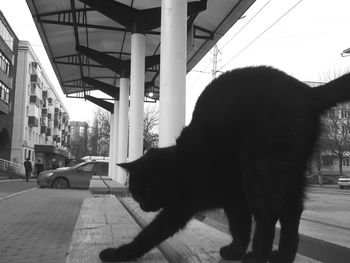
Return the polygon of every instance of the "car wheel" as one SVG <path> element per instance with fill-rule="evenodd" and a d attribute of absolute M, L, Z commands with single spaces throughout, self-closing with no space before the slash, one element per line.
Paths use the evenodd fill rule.
<path fill-rule="evenodd" d="M 58 178 L 54 180 L 52 184 L 52 188 L 57 189 L 67 189 L 69 185 L 68 186 L 68 181 L 66 179 L 62 178 Z"/>

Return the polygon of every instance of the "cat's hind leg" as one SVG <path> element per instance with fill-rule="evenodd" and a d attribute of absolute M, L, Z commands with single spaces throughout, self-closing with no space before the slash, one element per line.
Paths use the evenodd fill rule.
<path fill-rule="evenodd" d="M 262 197 L 255 199 L 255 204 L 252 208 L 254 216 L 255 222 L 255 227 L 254 236 L 252 244 L 252 251 L 247 253 L 242 259 L 242 263 L 266 263 L 269 259 L 271 254 L 273 241 L 275 232 L 275 225 L 277 221 L 278 217 L 276 213 L 274 213 L 266 199 Z"/>
<path fill-rule="evenodd" d="M 285 208 L 280 217 L 280 222 L 281 226 L 280 235 L 279 246 L 277 251 L 273 251 L 270 260 L 271 263 L 293 263 L 297 250 L 299 240 L 299 236 L 298 231 L 301 214 L 303 209 L 302 200 L 300 200 L 298 204 L 297 199 L 295 199 L 296 204 L 290 205 L 286 204 Z"/>
<path fill-rule="evenodd" d="M 251 214 L 246 204 L 245 200 L 242 200 L 242 203 L 237 203 L 233 205 L 226 206 L 224 209 L 226 215 L 229 222 L 229 228 L 232 235 L 233 239 L 232 243 L 228 245 L 221 248 L 220 253 L 221 257 L 227 260 L 240 260 L 246 252 L 248 245 L 250 241 L 251 225 Z"/>

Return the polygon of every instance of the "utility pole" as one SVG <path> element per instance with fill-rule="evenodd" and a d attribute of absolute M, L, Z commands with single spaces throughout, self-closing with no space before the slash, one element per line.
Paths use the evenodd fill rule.
<path fill-rule="evenodd" d="M 215 79 L 216 78 L 217 68 L 217 62 L 219 50 L 217 46 L 217 44 L 215 44 L 213 50 L 214 48 L 213 53 L 213 62 L 212 75 L 212 79 Z"/>

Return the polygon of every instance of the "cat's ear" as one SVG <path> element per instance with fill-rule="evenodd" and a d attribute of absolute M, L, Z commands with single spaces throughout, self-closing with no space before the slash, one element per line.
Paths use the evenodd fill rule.
<path fill-rule="evenodd" d="M 129 162 L 127 163 L 117 163 L 117 165 L 128 171 L 130 171 L 134 166 L 134 162 Z"/>

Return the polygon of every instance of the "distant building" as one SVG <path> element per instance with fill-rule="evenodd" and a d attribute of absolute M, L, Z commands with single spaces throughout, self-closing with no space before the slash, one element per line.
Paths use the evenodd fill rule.
<path fill-rule="evenodd" d="M 322 175 L 326 176 L 324 179 L 325 182 L 336 182 L 341 172 L 344 174 L 350 174 L 350 103 L 344 103 L 338 105 L 327 111 L 327 112 L 322 118 L 323 135 L 321 137 L 320 143 L 321 151 L 319 155 L 320 160 L 320 171 Z M 322 82 L 305 82 L 312 87 L 316 87 L 322 84 Z M 318 173 L 317 162 L 314 162 L 313 173 L 314 174 Z"/>
<path fill-rule="evenodd" d="M 16 77 L 16 70 L 18 46 L 18 39 L 0 10 L 0 158 L 9 161 L 11 154 L 12 129 L 13 125 L 14 107 L 14 101 Z"/>
<path fill-rule="evenodd" d="M 69 123 L 70 131 L 71 141 L 75 141 L 81 137 L 87 137 L 88 131 L 88 126 L 87 122 L 74 121 L 70 121 Z"/>
<path fill-rule="evenodd" d="M 70 138 L 70 151 L 72 155 L 72 157 L 78 159 L 88 154 L 88 127 L 89 129 L 87 122 L 73 121 L 72 120 L 69 124 Z"/>
<path fill-rule="evenodd" d="M 63 103 L 54 88 L 34 52 L 28 41 L 19 41 L 16 83 L 13 132 L 12 137 L 11 161 L 19 163 L 23 163 L 26 158 L 30 158 L 34 164 L 39 158 L 43 160 L 46 169 L 51 168 L 53 162 L 57 161 L 60 166 L 64 166 L 68 155 L 67 147 L 69 143 L 68 138 L 69 130 L 68 132 L 69 115 Z"/>

